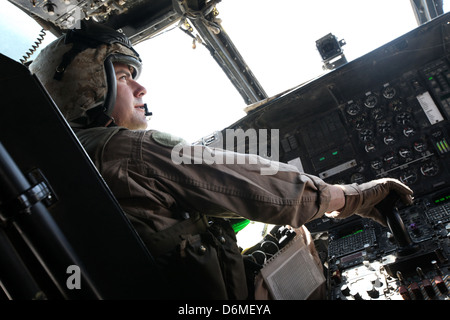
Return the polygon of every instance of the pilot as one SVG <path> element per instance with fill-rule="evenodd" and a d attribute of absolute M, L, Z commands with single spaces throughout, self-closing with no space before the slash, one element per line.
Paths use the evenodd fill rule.
<path fill-rule="evenodd" d="M 95 23 L 84 23 L 82 28 L 71 30 L 44 48 L 29 67 L 45 87 L 72 128 L 148 249 L 154 257 L 167 285 L 159 289 L 163 298 L 183 299 L 250 299 L 271 296 L 265 290 L 265 282 L 246 277 L 243 255 L 238 247 L 235 234 L 230 221 L 240 218 L 271 224 L 292 226 L 309 249 L 318 267 L 321 268 L 317 253 L 304 224 L 325 215 L 335 218 L 345 218 L 355 214 L 386 224 L 385 216 L 375 207 L 391 192 L 396 193 L 404 203 L 412 203 L 412 190 L 395 179 L 374 180 L 363 184 L 331 185 L 315 176 L 299 172 L 297 168 L 287 164 L 265 160 L 255 155 L 244 155 L 221 149 L 212 149 L 205 146 L 191 146 L 181 139 L 160 131 L 147 130 L 146 89 L 137 81 L 142 69 L 141 59 L 124 34 Z M 204 154 L 234 161 L 207 161 L 199 156 Z M 261 174 L 267 167 L 276 168 L 271 174 Z M 323 292 L 323 288 L 318 288 L 316 293 Z M 310 297 L 325 298 L 317 294 Z"/>

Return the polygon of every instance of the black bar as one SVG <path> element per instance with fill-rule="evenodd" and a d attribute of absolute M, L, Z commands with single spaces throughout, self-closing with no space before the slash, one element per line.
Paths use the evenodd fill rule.
<path fill-rule="evenodd" d="M 40 202 L 35 203 L 30 207 L 14 212 L 7 212 L 12 210 L 7 204 L 11 202 L 15 202 L 18 197 L 23 194 L 32 187 L 2 144 L 0 142 L 0 197 L 1 203 L 7 205 L 2 207 L 2 213 L 6 213 L 6 217 L 10 217 L 10 223 L 14 226 L 40 262 L 62 295 L 66 299 L 97 299 L 101 298 L 79 260 L 74 253 L 70 245 L 44 205 Z M 77 265 L 81 270 L 81 289 L 69 289 L 66 284 L 67 278 L 71 275 L 67 273 L 67 268 L 71 265 Z"/>
<path fill-rule="evenodd" d="M 39 287 L 12 244 L 4 230 L 0 227 L 0 258 L 3 263 L 0 263 L 0 279 L 3 290 L 9 299 L 14 300 L 41 300 L 46 298 L 44 293 Z"/>

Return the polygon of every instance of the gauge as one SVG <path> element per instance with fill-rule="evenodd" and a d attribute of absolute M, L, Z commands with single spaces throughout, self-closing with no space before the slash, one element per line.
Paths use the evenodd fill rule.
<path fill-rule="evenodd" d="M 393 99 L 396 94 L 396 89 L 393 87 L 389 85 L 386 85 L 382 92 L 383 96 L 387 99 Z"/>
<path fill-rule="evenodd" d="M 403 112 L 399 114 L 395 117 L 397 123 L 404 125 L 410 124 L 412 121 L 412 115 L 410 113 L 406 112 Z"/>
<path fill-rule="evenodd" d="M 373 143 L 369 143 L 365 145 L 365 150 L 368 154 L 369 153 L 376 151 L 376 147 Z"/>
<path fill-rule="evenodd" d="M 378 131 L 382 133 L 386 133 L 390 132 L 392 128 L 392 124 L 390 122 L 386 121 L 380 121 L 377 125 Z"/>
<path fill-rule="evenodd" d="M 389 152 L 383 157 L 383 161 L 390 166 L 396 165 L 397 163 L 397 158 L 394 153 L 395 152 Z"/>
<path fill-rule="evenodd" d="M 429 177 L 437 175 L 439 171 L 439 169 L 438 164 L 433 161 L 431 161 L 424 164 L 420 167 L 420 172 L 421 172 L 423 176 L 425 176 Z"/>
<path fill-rule="evenodd" d="M 416 172 L 413 170 L 407 170 L 407 171 L 401 174 L 399 178 L 402 183 L 404 183 L 408 185 L 415 184 L 413 183 L 417 182 L 418 177 Z"/>
<path fill-rule="evenodd" d="M 355 183 L 360 184 L 365 182 L 365 178 L 363 174 L 361 173 L 355 173 L 353 174 L 352 174 L 350 178 L 351 182 L 351 183 Z"/>
<path fill-rule="evenodd" d="M 369 141 L 373 139 L 373 131 L 370 129 L 366 129 L 368 128 L 361 130 L 359 135 L 360 139 L 360 140 L 365 142 Z"/>
<path fill-rule="evenodd" d="M 412 151 L 410 149 L 403 147 L 401 148 L 400 148 L 398 152 L 401 158 L 408 159 L 412 159 Z"/>
<path fill-rule="evenodd" d="M 373 118 L 373 119 L 378 120 L 379 120 L 385 117 L 384 112 L 382 109 L 383 108 L 378 107 L 376 108 L 374 108 L 372 112 L 371 113 L 371 114 Z"/>
<path fill-rule="evenodd" d="M 404 127 L 403 132 L 404 136 L 407 137 L 411 137 L 415 135 L 416 133 L 415 129 L 411 127 L 407 126 L 408 127 Z"/>
<path fill-rule="evenodd" d="M 357 115 L 360 111 L 361 109 L 359 105 L 355 103 L 352 103 L 348 105 L 346 111 L 349 115 L 353 116 Z"/>
<path fill-rule="evenodd" d="M 380 170 L 383 166 L 383 164 L 381 160 L 376 159 L 376 160 L 371 161 L 370 163 L 371 167 L 375 170 Z"/>
<path fill-rule="evenodd" d="M 373 94 L 368 94 L 364 102 L 364 105 L 368 108 L 374 108 L 378 102 L 378 98 Z"/>
<path fill-rule="evenodd" d="M 421 141 L 418 141 L 414 142 L 413 146 L 416 151 L 421 153 L 422 152 L 426 151 L 427 150 L 427 146 L 426 143 L 425 143 Z"/>
<path fill-rule="evenodd" d="M 394 100 L 390 103 L 389 102 L 389 106 L 393 111 L 397 112 L 402 110 L 403 108 L 403 104 L 401 100 L 396 99 Z"/>
<path fill-rule="evenodd" d="M 365 118 L 363 116 L 359 116 L 355 118 L 352 122 L 355 127 L 356 130 L 360 130 L 364 127 L 365 123 Z"/>
<path fill-rule="evenodd" d="M 388 135 L 383 138 L 383 142 L 387 145 L 391 145 L 395 144 L 396 140 L 394 136 L 390 135 Z"/>

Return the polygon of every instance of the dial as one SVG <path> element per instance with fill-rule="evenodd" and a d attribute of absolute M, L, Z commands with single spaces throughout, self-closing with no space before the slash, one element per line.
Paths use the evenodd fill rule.
<path fill-rule="evenodd" d="M 425 151 L 427 150 L 427 146 L 425 142 L 420 141 L 416 141 L 413 146 L 416 151 L 420 153 Z"/>
<path fill-rule="evenodd" d="M 416 172 L 413 170 L 407 170 L 407 171 L 401 174 L 399 178 L 402 183 L 404 183 L 408 185 L 415 184 L 413 183 L 417 182 L 418 177 Z"/>
<path fill-rule="evenodd" d="M 412 115 L 410 113 L 406 112 L 402 112 L 397 115 L 395 119 L 398 124 L 407 125 L 411 123 L 412 121 Z"/>
<path fill-rule="evenodd" d="M 380 119 L 384 118 L 385 115 L 383 110 L 381 109 L 383 108 L 378 107 L 374 108 L 371 114 L 374 120 L 380 120 Z"/>
<path fill-rule="evenodd" d="M 364 104 L 367 108 L 374 108 L 378 102 L 378 98 L 373 94 L 368 94 L 365 99 Z"/>
<path fill-rule="evenodd" d="M 424 164 L 420 167 L 420 172 L 421 172 L 423 176 L 432 177 L 430 176 L 435 176 L 438 174 L 439 170 L 438 164 L 433 161 L 431 161 Z"/>
<path fill-rule="evenodd" d="M 403 128 L 403 132 L 404 136 L 409 138 L 410 137 L 414 136 L 416 133 L 415 129 L 409 126 Z"/>
<path fill-rule="evenodd" d="M 375 152 L 376 150 L 376 146 L 372 143 L 367 143 L 365 146 L 365 151 L 368 153 Z"/>
<path fill-rule="evenodd" d="M 395 144 L 396 140 L 394 136 L 390 135 L 388 135 L 383 138 L 383 142 L 387 145 L 391 145 Z"/>
<path fill-rule="evenodd" d="M 349 115 L 353 116 L 357 115 L 360 111 L 361 109 L 359 105 L 355 103 L 352 103 L 347 106 L 346 111 Z"/>
<path fill-rule="evenodd" d="M 350 178 L 351 182 L 351 183 L 355 183 L 360 184 L 365 182 L 365 178 L 363 174 L 361 173 L 355 173 L 353 174 L 352 174 Z"/>
<path fill-rule="evenodd" d="M 392 127 L 392 124 L 390 122 L 386 121 L 380 121 L 377 126 L 379 132 L 383 133 L 387 133 L 391 131 Z"/>
<path fill-rule="evenodd" d="M 403 147 L 401 148 L 400 148 L 398 152 L 401 158 L 410 160 L 411 158 L 412 160 L 412 151 L 410 149 Z"/>
<path fill-rule="evenodd" d="M 366 122 L 364 117 L 362 116 L 357 116 L 352 122 L 355 127 L 356 130 L 360 130 L 364 127 L 365 123 Z"/>
<path fill-rule="evenodd" d="M 371 161 L 370 166 L 371 164 L 371 167 L 375 170 L 380 170 L 383 166 L 383 164 L 381 160 L 376 159 L 376 160 Z"/>
<path fill-rule="evenodd" d="M 384 155 L 386 156 L 383 157 L 383 161 L 388 165 L 391 167 L 397 165 L 397 158 L 394 152 L 390 152 Z"/>
<path fill-rule="evenodd" d="M 367 142 L 372 140 L 374 135 L 372 130 L 366 128 L 361 130 L 359 136 L 361 141 Z"/>
<path fill-rule="evenodd" d="M 387 99 L 393 99 L 396 94 L 396 89 L 393 87 L 389 85 L 385 86 L 382 92 L 383 96 Z"/>
<path fill-rule="evenodd" d="M 394 111 L 397 112 L 402 110 L 403 108 L 403 104 L 401 100 L 396 99 L 394 100 L 393 101 L 389 103 L 389 107 Z"/>

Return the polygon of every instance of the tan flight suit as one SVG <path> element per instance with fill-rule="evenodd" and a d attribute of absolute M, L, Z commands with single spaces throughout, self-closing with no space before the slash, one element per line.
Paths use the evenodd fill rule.
<path fill-rule="evenodd" d="M 261 167 L 267 166 L 267 161 L 255 164 L 251 161 L 260 158 L 252 155 L 240 155 L 224 150 L 215 150 L 202 146 L 195 146 L 198 153 L 194 153 L 194 146 L 189 146 L 180 140 L 157 131 L 134 131 L 117 127 L 76 130 L 76 134 L 151 253 L 155 256 L 163 271 L 168 277 L 171 298 L 214 299 L 247 299 L 247 286 L 242 258 L 236 244 L 235 235 L 226 218 L 242 218 L 277 225 L 289 225 L 299 229 L 321 267 L 309 234 L 302 225 L 311 220 L 322 216 L 328 207 L 330 196 L 328 185 L 319 178 L 299 172 L 294 166 L 278 163 L 276 174 L 262 175 Z M 204 164 L 199 157 L 229 155 L 228 161 Z M 173 153 L 177 146 L 183 146 L 182 151 Z M 246 160 L 246 164 L 237 164 L 242 159 Z M 186 219 L 187 213 L 192 219 Z M 168 298 L 163 293 L 161 298 Z"/>

